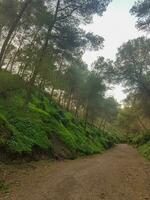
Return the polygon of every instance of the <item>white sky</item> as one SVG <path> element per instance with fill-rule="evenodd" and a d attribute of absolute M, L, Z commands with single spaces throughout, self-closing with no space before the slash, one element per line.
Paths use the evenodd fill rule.
<path fill-rule="evenodd" d="M 86 31 L 93 32 L 98 35 L 103 36 L 105 40 L 104 44 L 104 48 L 98 52 L 93 52 L 87 51 L 83 57 L 83 60 L 90 66 L 95 59 L 99 56 L 104 56 L 105 58 L 109 58 L 114 60 L 117 52 L 117 50 L 122 44 L 122 43 L 126 42 L 130 39 L 133 39 L 141 36 L 145 34 L 144 33 L 137 30 L 135 26 L 136 22 L 136 18 L 132 16 L 129 12 L 129 11 L 134 4 L 135 0 L 113 0 L 108 7 L 106 12 L 104 13 L 102 17 L 96 16 L 94 16 L 93 24 L 87 25 L 84 28 Z M 123 92 L 123 88 L 120 86 L 116 86 L 109 94 L 114 96 L 120 103 L 126 96 Z"/>

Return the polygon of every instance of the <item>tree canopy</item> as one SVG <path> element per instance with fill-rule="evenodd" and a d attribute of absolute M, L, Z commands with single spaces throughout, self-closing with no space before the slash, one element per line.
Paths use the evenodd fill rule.
<path fill-rule="evenodd" d="M 131 13 L 137 17 L 138 18 L 137 23 L 137 27 L 142 30 L 147 31 L 149 32 L 150 30 L 150 1 L 148 0 L 143 0 L 141 1 L 136 1 L 134 5 L 131 10 Z"/>

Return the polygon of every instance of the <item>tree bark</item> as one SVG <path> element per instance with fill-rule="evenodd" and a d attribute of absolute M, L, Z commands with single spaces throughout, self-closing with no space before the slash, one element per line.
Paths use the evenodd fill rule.
<path fill-rule="evenodd" d="M 20 72 L 20 76 L 23 78 L 25 71 L 28 65 L 29 63 L 30 65 L 30 59 L 31 57 L 29 53 L 29 58 L 25 65 L 24 66 L 23 65 L 25 63 L 22 62 L 20 66 L 22 67 L 22 65 L 23 67 L 23 69 L 19 70 Z M 31 48 L 35 45 L 38 34 L 40 30 L 39 28 L 38 28 L 34 35 L 29 47 L 30 48 Z"/>
<path fill-rule="evenodd" d="M 61 100 L 63 92 L 61 90 L 58 100 L 58 104 L 62 103 L 61 102 Z"/>
<path fill-rule="evenodd" d="M 22 62 L 20 66 L 19 66 L 17 74 L 20 76 L 21 76 L 21 69 L 23 64 Z"/>
<path fill-rule="evenodd" d="M 144 124 L 140 118 L 141 117 L 137 116 L 137 120 L 142 128 L 145 130 L 147 130 L 146 126 Z"/>
<path fill-rule="evenodd" d="M 51 92 L 51 100 L 53 98 L 54 90 L 55 90 L 54 85 Z"/>
<path fill-rule="evenodd" d="M 72 95 L 72 91 L 70 89 L 69 96 L 66 109 L 69 110 L 71 101 Z"/>
<path fill-rule="evenodd" d="M 88 119 L 88 111 L 89 113 L 88 109 L 88 105 L 86 108 L 85 117 L 85 121 L 84 128 L 86 131 Z"/>
<path fill-rule="evenodd" d="M 17 50 L 14 55 L 13 59 L 12 59 L 10 68 L 10 72 L 12 72 L 15 61 L 15 60 L 18 55 L 23 43 L 23 38 L 22 41 L 21 41 Z"/>
<path fill-rule="evenodd" d="M 78 117 L 78 113 L 79 107 L 80 106 L 78 102 L 77 101 L 75 112 L 75 117 Z"/>

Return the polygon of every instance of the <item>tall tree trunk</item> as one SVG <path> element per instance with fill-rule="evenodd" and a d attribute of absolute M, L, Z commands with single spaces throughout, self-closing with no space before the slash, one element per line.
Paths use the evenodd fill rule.
<path fill-rule="evenodd" d="M 104 120 L 103 127 L 103 131 L 105 131 L 106 127 L 106 120 Z"/>
<path fill-rule="evenodd" d="M 20 74 L 21 78 L 24 78 L 25 73 L 27 66 L 28 65 L 24 65 L 24 67 L 22 62 L 20 68 L 19 66 Z M 21 68 L 23 69 L 20 69 Z"/>
<path fill-rule="evenodd" d="M 8 70 L 9 68 L 9 66 L 12 60 L 12 58 L 10 58 L 8 63 L 7 64 L 5 69 Z"/>
<path fill-rule="evenodd" d="M 51 95 L 50 95 L 52 100 L 53 97 L 55 88 L 54 85 L 51 91 Z"/>
<path fill-rule="evenodd" d="M 23 64 L 22 62 L 20 66 L 19 66 L 17 74 L 20 76 L 21 74 L 21 69 Z"/>
<path fill-rule="evenodd" d="M 99 125 L 99 129 L 101 129 L 102 126 L 104 121 L 104 119 L 103 117 Z"/>
<path fill-rule="evenodd" d="M 22 62 L 20 66 L 21 67 L 23 67 L 23 69 L 19 69 L 19 72 L 21 73 L 19 73 L 22 78 L 23 78 L 25 71 L 27 67 L 30 63 L 30 59 L 31 57 L 29 53 L 28 57 L 29 55 L 29 58 L 25 65 L 23 66 L 24 63 Z M 31 48 L 35 45 L 36 41 L 36 39 L 40 30 L 39 28 L 38 28 L 34 35 L 32 40 L 29 46 L 29 48 Z"/>
<path fill-rule="evenodd" d="M 0 41 L 2 36 L 3 25 L 1 23 L 0 28 Z"/>
<path fill-rule="evenodd" d="M 17 33 L 17 30 L 15 30 L 10 39 L 8 44 L 7 45 L 7 46 L 2 59 L 2 60 L 3 65 L 6 58 L 7 54 L 7 53 L 11 44 Z M 7 65 L 8 67 L 8 64 Z"/>
<path fill-rule="evenodd" d="M 12 72 L 15 61 L 15 60 L 18 55 L 20 50 L 23 43 L 23 39 L 22 37 L 22 41 L 21 41 L 17 50 L 15 54 L 14 55 L 13 59 L 12 59 L 10 68 L 10 72 Z"/>
<path fill-rule="evenodd" d="M 59 95 L 58 102 L 59 105 L 61 102 L 61 100 L 63 92 L 62 90 Z"/>
<path fill-rule="evenodd" d="M 79 105 L 80 107 L 79 102 L 77 102 L 75 112 L 75 117 L 78 117 Z"/>
<path fill-rule="evenodd" d="M 48 45 L 49 39 L 51 38 L 51 34 L 57 19 L 58 9 L 59 11 L 60 1 L 62 0 L 58 0 L 57 2 L 56 11 L 55 9 L 54 19 L 53 19 L 51 24 L 50 24 L 46 35 L 45 42 L 41 51 L 41 54 L 38 62 L 34 69 L 33 74 L 29 82 L 29 86 L 27 90 L 27 98 L 29 101 L 30 97 L 32 88 L 34 84 L 39 71 L 40 66 L 41 67 L 43 60 L 45 56 Z"/>
<path fill-rule="evenodd" d="M 69 110 L 71 101 L 72 95 L 72 91 L 70 89 L 69 96 L 66 109 Z"/>
<path fill-rule="evenodd" d="M 65 109 L 67 102 L 66 98 L 63 98 L 63 106 Z"/>
<path fill-rule="evenodd" d="M 44 90 L 45 86 L 45 81 L 46 80 L 42 79 L 41 80 L 38 86 L 39 86 L 40 90 Z"/>
<path fill-rule="evenodd" d="M 85 112 L 85 121 L 84 128 L 86 131 L 88 119 L 88 115 L 89 109 L 88 111 L 88 107 L 87 105 Z"/>
<path fill-rule="evenodd" d="M 22 8 L 18 14 L 15 20 L 10 28 L 10 29 L 4 42 L 1 49 L 0 56 L 0 69 L 2 68 L 4 60 L 3 59 L 4 54 L 6 50 L 8 44 L 12 35 L 21 19 L 25 11 L 28 6 L 32 1 L 33 0 L 26 0 Z"/>
<path fill-rule="evenodd" d="M 137 116 L 137 120 L 142 128 L 145 130 L 147 130 L 146 126 L 144 124 L 140 118 L 141 117 Z"/>
<path fill-rule="evenodd" d="M 70 105 L 70 109 L 73 113 L 74 109 L 74 99 L 72 98 Z"/>

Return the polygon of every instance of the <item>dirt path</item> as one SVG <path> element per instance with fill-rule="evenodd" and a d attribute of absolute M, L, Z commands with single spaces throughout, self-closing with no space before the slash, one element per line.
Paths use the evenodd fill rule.
<path fill-rule="evenodd" d="M 138 154 L 136 150 L 129 146 L 124 144 L 115 147 L 102 155 L 98 155 L 72 161 L 51 162 L 45 161 L 46 162 L 35 163 L 25 168 L 20 166 L 17 170 L 8 175 L 7 179 L 13 182 L 12 188 L 9 194 L 0 197 L 0 200 L 150 200 L 150 162 L 147 161 Z"/>

